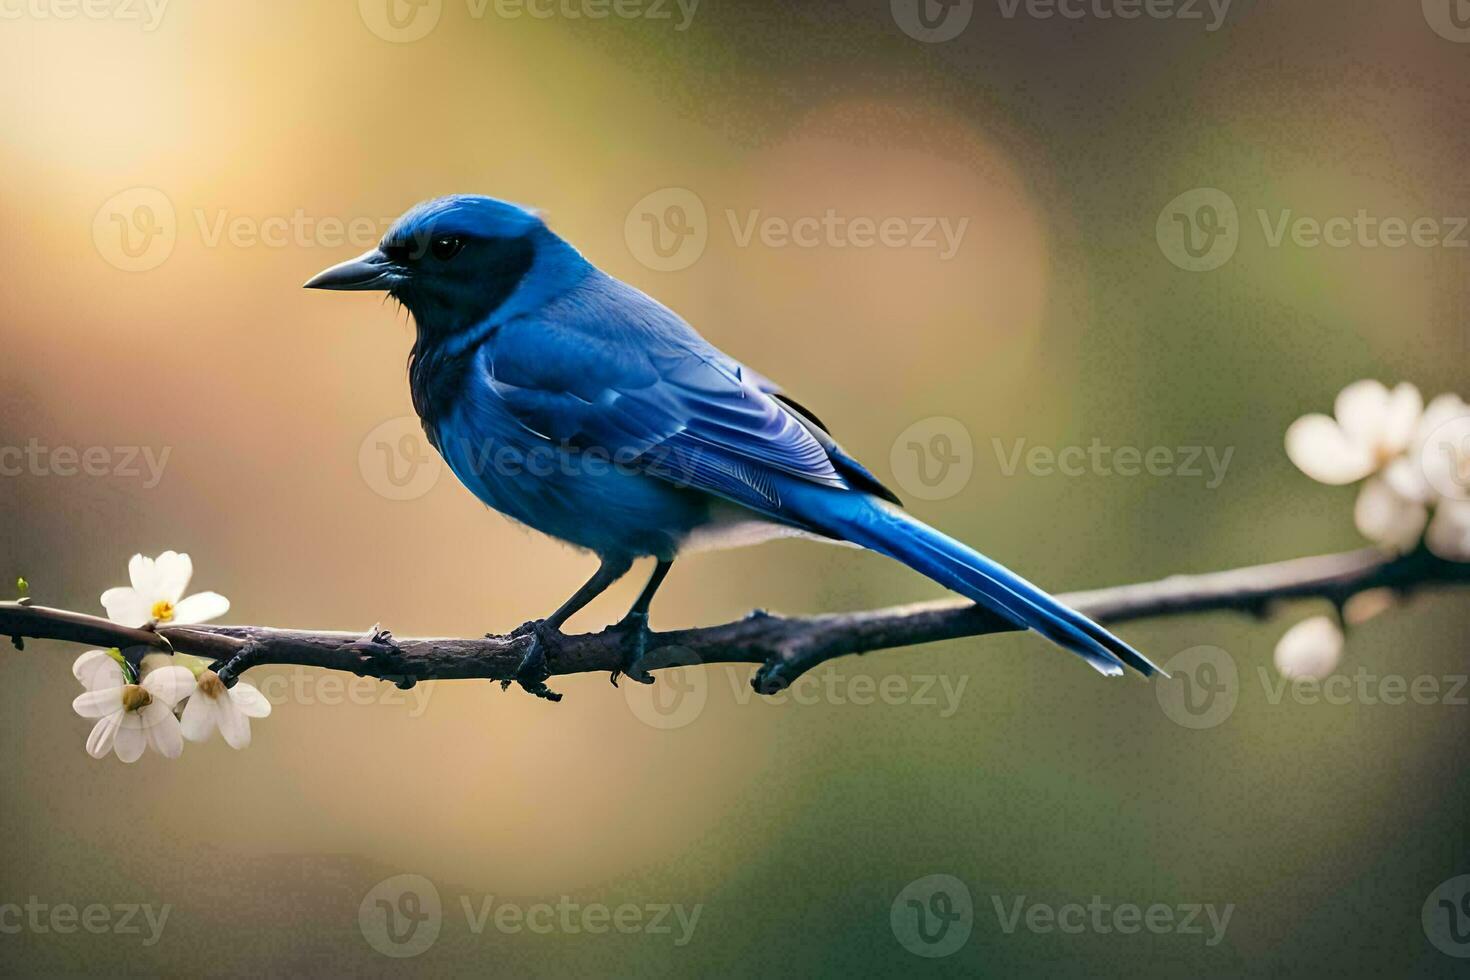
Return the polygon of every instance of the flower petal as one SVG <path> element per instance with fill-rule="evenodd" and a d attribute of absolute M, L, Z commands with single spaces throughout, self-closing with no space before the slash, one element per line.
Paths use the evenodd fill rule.
<path fill-rule="evenodd" d="M 1405 381 L 1394 388 L 1385 407 L 1378 448 L 1386 454 L 1402 453 L 1408 449 L 1413 440 L 1424 409 L 1423 398 L 1417 387 Z"/>
<path fill-rule="evenodd" d="M 1282 636 L 1275 649 L 1274 659 L 1278 670 L 1283 676 L 1292 679 L 1312 678 L 1321 679 L 1330 675 L 1335 669 L 1340 659 L 1344 643 L 1343 633 L 1328 616 L 1316 616 L 1296 624 Z"/>
<path fill-rule="evenodd" d="M 178 602 L 175 608 L 174 624 L 187 624 L 204 623 L 223 615 L 229 610 L 230 604 L 227 598 L 215 592 L 201 592 L 187 597 Z"/>
<path fill-rule="evenodd" d="M 1426 435 L 1419 448 L 1418 460 L 1422 477 L 1435 493 L 1450 501 L 1470 501 L 1470 415 L 1457 415 L 1447 419 Z"/>
<path fill-rule="evenodd" d="M 1352 483 L 1370 474 L 1374 467 L 1373 455 L 1367 447 L 1353 442 L 1334 420 L 1324 415 L 1314 414 L 1297 419 L 1286 432 L 1286 451 L 1291 460 L 1308 476 L 1322 483 L 1337 485 Z"/>
<path fill-rule="evenodd" d="M 183 751 L 183 740 L 179 721 L 167 706 L 155 701 L 140 711 L 147 744 L 165 758 L 178 758 Z"/>
<path fill-rule="evenodd" d="M 121 666 L 106 651 L 93 650 L 85 653 L 74 662 L 73 674 L 86 690 L 91 691 L 122 687 L 126 682 Z"/>
<path fill-rule="evenodd" d="M 1447 393 L 1438 396 L 1430 402 L 1425 410 L 1418 429 L 1418 440 L 1422 442 L 1427 440 L 1436 429 L 1453 419 L 1470 413 L 1470 408 L 1457 394 Z"/>
<path fill-rule="evenodd" d="M 158 702 L 162 702 L 170 710 L 181 700 L 193 692 L 196 685 L 193 675 L 187 668 L 175 666 L 157 668 L 142 679 L 141 684 Z"/>
<path fill-rule="evenodd" d="M 249 719 L 231 699 L 223 698 L 216 702 L 216 716 L 220 731 L 227 744 L 236 749 L 243 749 L 250 744 L 251 737 Z"/>
<path fill-rule="evenodd" d="M 156 574 L 154 559 L 145 556 L 141 554 L 135 554 L 129 561 L 129 577 L 132 588 L 143 595 L 151 595 L 155 592 Z"/>
<path fill-rule="evenodd" d="M 94 690 L 90 690 L 76 697 L 72 705 L 75 712 L 83 718 L 101 718 L 123 710 L 123 688 L 120 683 L 117 687 Z"/>
<path fill-rule="evenodd" d="M 145 624 L 151 616 L 151 604 L 145 599 L 143 594 L 131 587 L 117 587 L 106 590 L 99 598 L 106 611 L 108 619 L 117 624 L 130 627 L 139 627 Z"/>
<path fill-rule="evenodd" d="M 1427 508 L 1419 502 L 1406 499 L 1393 490 L 1384 479 L 1376 478 L 1365 483 L 1357 499 L 1354 510 L 1355 525 L 1363 535 L 1381 546 L 1402 552 L 1410 551 L 1419 541 L 1428 518 Z"/>
<path fill-rule="evenodd" d="M 1380 440 L 1385 424 L 1390 396 L 1388 390 L 1382 383 L 1372 379 L 1364 379 L 1348 385 L 1337 396 L 1334 407 L 1334 414 L 1343 431 L 1352 442 L 1365 447 L 1375 446 Z"/>
<path fill-rule="evenodd" d="M 115 734 L 114 747 L 117 757 L 124 763 L 132 763 L 141 757 L 149 741 L 137 712 L 124 712 Z"/>
<path fill-rule="evenodd" d="M 118 711 L 100 718 L 89 735 L 86 745 L 88 754 L 97 759 L 104 758 L 112 750 L 116 733 L 120 725 L 123 713 L 120 707 Z"/>
<path fill-rule="evenodd" d="M 249 718 L 262 718 L 267 717 L 271 714 L 272 706 L 268 699 L 253 685 L 240 681 L 229 692 L 229 697 L 240 710 Z"/>
<path fill-rule="evenodd" d="M 155 561 L 156 578 L 155 583 L 156 598 L 177 605 L 188 585 L 193 573 L 192 561 L 189 555 L 166 550 Z"/>
<path fill-rule="evenodd" d="M 1447 501 L 1438 507 L 1426 535 L 1426 544 L 1434 554 L 1449 561 L 1470 562 L 1470 503 L 1459 501 Z"/>
<path fill-rule="evenodd" d="M 183 737 L 190 741 L 201 742 L 207 741 L 217 727 L 215 706 L 216 701 L 204 695 L 196 693 L 189 698 L 184 707 L 181 720 L 181 730 Z"/>
<path fill-rule="evenodd" d="M 1433 500 L 1435 493 L 1425 476 L 1424 467 L 1419 464 L 1418 460 L 1407 457 L 1399 457 L 1391 462 L 1383 472 L 1383 476 L 1391 488 L 1403 498 L 1427 504 Z"/>

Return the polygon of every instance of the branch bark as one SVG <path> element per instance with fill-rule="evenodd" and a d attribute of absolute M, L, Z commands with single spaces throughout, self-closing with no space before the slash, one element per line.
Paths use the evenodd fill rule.
<path fill-rule="evenodd" d="M 257 626 L 165 625 L 152 630 L 124 628 L 99 617 L 22 602 L 0 602 L 0 636 L 58 640 L 95 646 L 175 651 L 213 659 L 231 677 L 257 665 L 290 664 L 345 671 L 409 686 L 429 679 L 512 679 L 530 638 L 511 635 L 477 638 L 396 638 L 376 627 L 363 634 L 293 630 Z M 1014 631 L 1014 625 L 962 599 L 948 599 L 866 611 L 790 618 L 761 612 L 721 625 L 651 634 L 644 666 L 649 670 L 702 663 L 760 663 L 754 684 L 763 694 L 782 690 L 803 672 L 836 657 L 956 638 Z M 1057 597 L 1103 624 L 1211 611 L 1236 611 L 1264 617 L 1276 602 L 1320 597 L 1340 605 L 1356 593 L 1384 587 L 1404 594 L 1429 586 L 1470 584 L 1470 564 L 1447 562 L 1422 549 L 1402 557 L 1367 549 L 1061 595 Z M 549 665 L 552 675 L 614 670 L 619 666 L 627 637 L 614 629 L 564 637 Z"/>

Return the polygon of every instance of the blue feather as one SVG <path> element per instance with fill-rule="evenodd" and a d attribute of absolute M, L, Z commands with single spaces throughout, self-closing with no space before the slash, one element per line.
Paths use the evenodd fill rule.
<path fill-rule="evenodd" d="M 851 494 L 835 494 L 794 486 L 786 496 L 787 506 L 812 514 L 828 533 L 895 559 L 973 601 L 1035 631 L 1080 656 L 1104 675 L 1121 675 L 1124 663 L 1148 677 L 1160 669 L 1124 641 L 1015 573 L 964 544 L 877 499 Z"/>

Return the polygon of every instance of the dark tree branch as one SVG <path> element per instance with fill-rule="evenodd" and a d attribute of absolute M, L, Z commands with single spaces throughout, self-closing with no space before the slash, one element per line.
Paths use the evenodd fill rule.
<path fill-rule="evenodd" d="M 97 646 L 146 647 L 198 655 L 226 665 L 221 672 L 233 677 L 255 665 L 290 664 L 353 672 L 409 686 L 426 679 L 512 679 L 528 637 L 492 636 L 476 639 L 436 638 L 399 639 L 375 628 L 365 634 L 292 630 L 252 626 L 161 626 L 154 630 L 124 628 L 98 617 L 21 602 L 0 603 L 0 636 L 60 640 Z M 793 618 L 758 612 L 722 625 L 652 634 L 644 664 L 648 670 L 700 663 L 762 663 L 755 680 L 757 690 L 772 694 L 818 664 L 840 656 L 949 639 L 1013 631 L 1015 626 L 963 600 L 949 599 L 869 611 Z M 1062 595 L 1060 599 L 1104 624 L 1224 609 L 1262 616 L 1278 601 L 1322 597 L 1340 605 L 1357 593 L 1385 587 L 1404 594 L 1427 586 L 1470 583 L 1470 564 L 1447 562 L 1423 550 L 1397 557 L 1368 549 Z M 553 675 L 614 670 L 620 666 L 626 635 L 612 630 L 565 637 L 549 666 Z"/>

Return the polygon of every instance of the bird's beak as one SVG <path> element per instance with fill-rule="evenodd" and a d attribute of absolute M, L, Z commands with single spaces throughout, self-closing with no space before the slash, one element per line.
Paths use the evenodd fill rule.
<path fill-rule="evenodd" d="M 303 288 L 358 291 L 369 290 L 387 290 L 400 280 L 402 270 L 386 255 L 380 249 L 373 249 L 357 257 L 335 265 L 320 272 L 305 283 Z"/>

